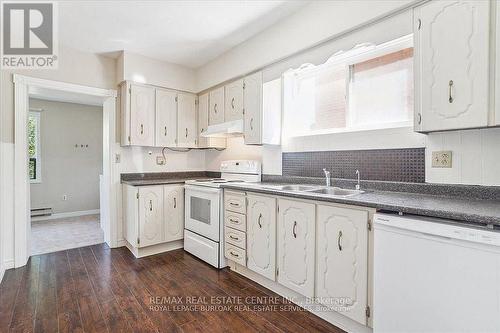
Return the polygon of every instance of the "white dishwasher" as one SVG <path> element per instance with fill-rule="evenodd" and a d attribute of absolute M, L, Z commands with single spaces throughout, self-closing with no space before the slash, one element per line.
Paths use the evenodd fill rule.
<path fill-rule="evenodd" d="M 435 332 L 443 333 L 468 332 L 500 332 L 500 232 L 481 228 L 475 228 L 438 219 L 410 216 L 402 216 L 387 214 L 376 214 L 374 220 L 374 279 L 373 324 L 374 333 L 395 332 L 399 333 L 416 332 L 422 333 Z"/>

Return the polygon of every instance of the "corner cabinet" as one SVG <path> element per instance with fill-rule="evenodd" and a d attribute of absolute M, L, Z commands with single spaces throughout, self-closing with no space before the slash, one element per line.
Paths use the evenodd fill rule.
<path fill-rule="evenodd" d="M 247 195 L 247 267 L 251 270 L 271 280 L 275 281 L 276 275 L 276 198 L 259 195 Z"/>
<path fill-rule="evenodd" d="M 422 132 L 483 127 L 488 126 L 490 109 L 489 96 L 489 55 L 490 1 L 477 1 L 430 1 L 414 9 L 415 107 L 415 130 Z"/>
<path fill-rule="evenodd" d="M 244 138 L 245 144 L 253 144 L 260 145 L 264 144 L 279 145 L 281 140 L 281 99 L 282 95 L 281 86 L 281 78 L 269 82 L 263 83 L 262 72 L 258 72 L 244 78 L 243 89 L 244 133 Z"/>
<path fill-rule="evenodd" d="M 278 249 L 278 282 L 283 285 L 307 297 L 314 297 L 315 253 L 315 204 L 290 200 L 278 199 L 278 233 L 277 237 Z"/>
<path fill-rule="evenodd" d="M 129 246 L 135 249 L 141 249 L 160 244 L 179 240 L 183 238 L 184 221 L 184 187 L 181 185 L 163 185 L 141 186 L 134 186 L 123 184 L 123 210 L 124 232 L 125 238 Z M 137 250 L 133 254 L 137 256 Z"/>
<path fill-rule="evenodd" d="M 316 295 L 319 301 L 333 308 L 343 308 L 342 314 L 362 324 L 367 324 L 366 309 L 368 302 L 368 211 L 322 205 L 317 205 L 317 229 L 316 254 L 317 258 Z"/>
<path fill-rule="evenodd" d="M 125 81 L 121 85 L 120 94 L 121 116 L 121 146 L 133 145 L 151 147 L 167 147 L 196 148 L 198 136 L 197 130 L 196 95 L 192 94 Z"/>
<path fill-rule="evenodd" d="M 198 148 L 226 148 L 226 139 L 222 138 L 208 138 L 201 136 L 207 129 L 209 122 L 208 118 L 209 116 L 209 95 L 208 93 L 200 95 L 198 99 L 198 140 L 197 144 Z"/>

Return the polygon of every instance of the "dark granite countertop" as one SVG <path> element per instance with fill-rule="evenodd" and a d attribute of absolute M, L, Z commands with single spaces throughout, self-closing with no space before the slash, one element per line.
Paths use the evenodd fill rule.
<path fill-rule="evenodd" d="M 284 196 L 289 197 L 362 206 L 375 208 L 379 210 L 385 210 L 417 215 L 434 217 L 448 219 L 475 224 L 491 224 L 500 227 L 500 200 L 490 200 L 453 197 L 427 194 L 366 190 L 364 193 L 348 197 L 334 197 L 321 194 L 304 192 L 288 191 L 272 188 L 274 186 L 282 184 L 274 183 L 239 183 L 223 184 L 223 188 Z"/>
<path fill-rule="evenodd" d="M 189 171 L 187 172 L 173 172 L 139 173 L 125 173 L 121 174 L 121 183 L 133 186 L 163 185 L 168 184 L 182 184 L 188 180 L 202 180 L 216 178 L 220 177 L 220 172 L 194 171 Z"/>
<path fill-rule="evenodd" d="M 182 184 L 186 182 L 184 181 L 191 180 L 197 180 L 212 179 L 209 177 L 190 177 L 186 178 L 180 178 L 158 179 L 151 179 L 129 180 L 122 180 L 121 183 L 123 184 L 127 184 L 133 186 L 143 186 L 154 185 L 177 184 Z"/>

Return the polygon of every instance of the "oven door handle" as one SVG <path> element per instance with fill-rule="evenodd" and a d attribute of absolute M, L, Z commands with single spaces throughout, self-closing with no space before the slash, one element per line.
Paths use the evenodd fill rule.
<path fill-rule="evenodd" d="M 200 192 L 205 193 L 216 194 L 220 193 L 221 189 L 219 188 L 213 188 L 200 186 L 192 185 L 186 185 L 184 186 L 186 191 Z"/>

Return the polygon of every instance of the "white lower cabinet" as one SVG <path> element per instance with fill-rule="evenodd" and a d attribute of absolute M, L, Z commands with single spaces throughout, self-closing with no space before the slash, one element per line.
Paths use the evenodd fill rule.
<path fill-rule="evenodd" d="M 166 185 L 163 187 L 164 199 L 164 205 L 165 233 L 164 238 L 166 242 L 182 239 L 184 231 L 184 187 L 181 185 Z"/>
<path fill-rule="evenodd" d="M 276 198 L 257 195 L 248 195 L 247 214 L 247 267 L 251 270 L 262 275 L 267 278 L 275 281 L 276 273 Z"/>
<path fill-rule="evenodd" d="M 183 239 L 184 231 L 184 187 L 181 185 L 163 185 L 139 186 L 123 185 L 123 210 L 124 230 L 125 238 L 130 245 L 135 248 L 143 248 L 154 245 Z"/>
<path fill-rule="evenodd" d="M 146 186 L 139 188 L 139 231 L 138 246 L 143 247 L 153 245 L 163 242 L 163 188 L 160 186 Z"/>
<path fill-rule="evenodd" d="M 323 205 L 317 205 L 317 246 L 316 250 L 317 260 L 316 291 L 316 296 L 320 302 L 335 309 L 340 309 L 340 313 L 362 324 L 367 325 L 366 309 L 367 304 L 368 270 L 368 215 L 367 211 Z"/>
<path fill-rule="evenodd" d="M 315 247 L 315 204 L 290 200 L 278 199 L 278 282 L 283 285 L 307 297 L 314 297 Z"/>

